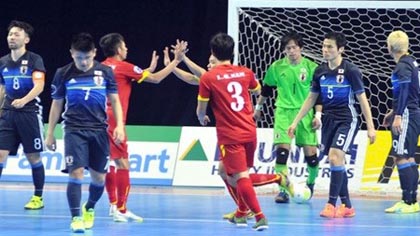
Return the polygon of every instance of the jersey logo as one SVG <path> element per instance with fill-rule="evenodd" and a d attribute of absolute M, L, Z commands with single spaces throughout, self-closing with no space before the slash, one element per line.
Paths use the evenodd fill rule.
<path fill-rule="evenodd" d="M 94 75 L 102 76 L 103 74 L 103 72 L 99 70 L 94 70 Z"/>
<path fill-rule="evenodd" d="M 21 64 L 24 65 L 28 65 L 28 60 L 22 60 Z"/>
<path fill-rule="evenodd" d="M 97 86 L 101 86 L 103 84 L 104 78 L 101 76 L 94 76 L 93 78 L 94 82 Z"/>
<path fill-rule="evenodd" d="M 307 72 L 306 68 L 301 68 L 300 72 L 300 76 L 299 77 L 301 81 L 305 81 L 307 77 Z"/>
<path fill-rule="evenodd" d="M 143 70 L 137 66 L 134 66 L 133 71 L 134 69 L 134 72 L 138 74 L 142 74 L 143 72 Z"/>
<path fill-rule="evenodd" d="M 323 75 L 321 78 L 321 80 L 325 80 L 327 78 Z"/>
<path fill-rule="evenodd" d="M 77 82 L 77 81 L 73 78 L 69 80 L 69 84 L 73 84 Z"/>
<path fill-rule="evenodd" d="M 21 66 L 20 68 L 20 72 L 23 76 L 24 75 L 26 74 L 28 70 L 28 66 Z"/>
<path fill-rule="evenodd" d="M 3 69 L 3 73 L 9 72 L 8 71 L 7 67 Z"/>

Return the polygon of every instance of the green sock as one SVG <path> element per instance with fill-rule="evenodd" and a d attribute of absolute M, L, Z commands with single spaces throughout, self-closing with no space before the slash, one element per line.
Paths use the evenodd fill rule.
<path fill-rule="evenodd" d="M 319 167 L 318 165 L 316 166 L 307 166 L 308 171 L 308 175 L 307 182 L 309 184 L 314 184 L 316 179 L 318 175 L 318 171 Z"/>

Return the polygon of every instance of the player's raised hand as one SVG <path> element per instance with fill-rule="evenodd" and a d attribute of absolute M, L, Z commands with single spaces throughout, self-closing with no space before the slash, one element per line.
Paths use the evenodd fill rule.
<path fill-rule="evenodd" d="M 168 47 L 164 47 L 166 48 L 163 50 L 164 57 L 163 61 L 165 66 L 168 66 L 166 65 L 170 64 L 171 60 L 170 61 L 169 51 Z"/>
<path fill-rule="evenodd" d="M 296 128 L 297 125 L 293 123 L 289 126 L 288 131 L 288 135 L 290 138 L 294 138 L 295 134 Z"/>
<path fill-rule="evenodd" d="M 47 135 L 45 140 L 45 144 L 48 150 L 55 151 L 57 147 L 56 145 L 56 141 L 55 137 L 51 135 Z"/>
<path fill-rule="evenodd" d="M 148 66 L 148 71 L 152 73 L 154 72 L 157 66 L 157 64 L 159 57 L 156 53 L 155 49 L 152 54 L 152 55 L 149 67 Z"/>

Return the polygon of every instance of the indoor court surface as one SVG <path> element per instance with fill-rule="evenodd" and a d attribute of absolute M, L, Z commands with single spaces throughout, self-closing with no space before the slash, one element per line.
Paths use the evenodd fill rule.
<path fill-rule="evenodd" d="M 269 229 L 261 232 L 255 232 L 251 228 L 255 220 L 249 220 L 247 228 L 238 228 L 221 219 L 222 215 L 234 209 L 233 203 L 229 196 L 224 194 L 224 190 L 220 189 L 177 188 L 169 187 L 143 187 L 133 186 L 129 197 L 128 208 L 135 213 L 144 217 L 144 223 L 114 223 L 109 215 L 106 192 L 96 206 L 96 213 L 95 224 L 92 230 L 88 230 L 83 234 L 72 233 L 69 228 L 70 219 L 65 190 L 65 185 L 55 185 L 46 187 L 44 195 L 44 209 L 37 211 L 24 211 L 23 206 L 32 194 L 32 186 L 24 184 L 13 184 L 2 182 L 0 186 L 0 235 L 38 236 L 55 235 L 93 235 L 97 236 L 116 235 L 126 236 L 131 235 L 163 235 L 167 236 L 188 235 L 213 236 L 226 235 L 230 236 L 239 235 L 278 235 L 285 236 L 289 235 L 298 236 L 309 235 L 313 236 L 324 235 L 344 236 L 367 235 L 377 236 L 400 235 L 418 235 L 420 231 L 420 213 L 404 215 L 382 213 L 384 209 L 392 205 L 396 199 L 391 200 L 371 199 L 353 199 L 353 204 L 357 210 L 355 218 L 339 219 L 324 219 L 318 215 L 325 202 L 324 198 L 315 198 L 308 204 L 275 204 L 272 195 L 259 195 L 261 205 L 269 221 Z M 82 199 L 86 200 L 88 191 L 84 190 Z"/>

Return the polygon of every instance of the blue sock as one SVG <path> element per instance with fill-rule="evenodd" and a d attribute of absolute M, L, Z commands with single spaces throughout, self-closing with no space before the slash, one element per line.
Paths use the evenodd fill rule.
<path fill-rule="evenodd" d="M 397 165 L 398 170 L 399 174 L 399 178 L 402 191 L 402 200 L 407 204 L 412 204 L 413 200 L 412 199 L 412 194 L 413 182 L 414 174 L 412 170 L 411 165 L 410 163 L 404 163 L 406 164 Z"/>
<path fill-rule="evenodd" d="M 32 165 L 31 163 L 32 173 L 32 177 L 35 190 L 34 191 L 34 195 L 37 196 L 41 197 L 43 193 L 43 189 L 45 181 L 45 170 L 42 161 L 39 162 Z"/>
<path fill-rule="evenodd" d="M 346 171 L 344 169 L 343 174 L 343 180 L 341 188 L 339 195 L 342 203 L 343 204 L 348 208 L 350 208 L 352 207 L 349 195 L 348 186 L 348 179 Z"/>
<path fill-rule="evenodd" d="M 89 196 L 88 200 L 86 204 L 86 210 L 92 208 L 94 208 L 96 203 L 100 198 L 102 195 L 104 191 L 104 184 L 100 185 L 92 183 L 90 183 L 89 188 Z"/>
<path fill-rule="evenodd" d="M 80 216 L 80 211 L 81 193 L 81 189 L 82 181 L 77 179 L 71 178 L 70 177 L 68 182 L 67 189 L 67 197 L 70 210 L 72 218 L 76 216 Z"/>
<path fill-rule="evenodd" d="M 336 205 L 337 199 L 340 192 L 343 181 L 343 173 L 345 169 L 345 167 L 343 166 L 331 166 L 330 186 L 329 193 L 329 198 L 328 203 L 332 204 L 334 206 Z"/>

